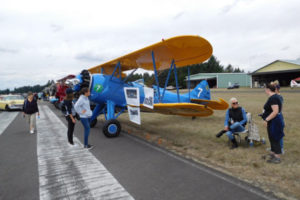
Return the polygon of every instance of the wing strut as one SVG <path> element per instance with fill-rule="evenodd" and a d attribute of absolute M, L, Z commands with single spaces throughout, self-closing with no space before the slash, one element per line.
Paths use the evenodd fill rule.
<path fill-rule="evenodd" d="M 179 103 L 180 101 L 179 89 L 178 82 L 177 73 L 176 64 L 174 64 L 174 72 L 176 84 L 177 95 L 178 101 Z"/>
<path fill-rule="evenodd" d="M 132 71 L 123 81 L 124 82 L 126 82 L 134 73 L 138 68 L 137 68 L 133 70 Z"/>
<path fill-rule="evenodd" d="M 161 100 L 162 99 L 163 100 L 166 89 L 170 76 L 174 63 L 174 59 L 173 58 L 169 71 L 168 72 L 167 79 L 166 79 L 163 92 Z"/>
<path fill-rule="evenodd" d="M 115 67 L 110 79 L 112 79 L 112 78 L 115 74 L 117 69 L 119 69 L 119 74 L 121 78 L 121 66 L 119 61 Z"/>
<path fill-rule="evenodd" d="M 155 59 L 154 55 L 154 51 L 152 51 L 152 57 L 153 65 L 154 73 L 156 81 L 157 86 L 158 98 L 159 102 L 161 102 L 160 92 L 159 85 L 158 75 L 157 72 Z"/>
<path fill-rule="evenodd" d="M 189 101 L 191 99 L 190 96 L 190 68 L 188 65 L 188 89 L 189 97 Z"/>

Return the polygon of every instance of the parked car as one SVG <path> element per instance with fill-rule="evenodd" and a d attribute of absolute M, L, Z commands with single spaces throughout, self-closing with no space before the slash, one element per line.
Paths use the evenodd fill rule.
<path fill-rule="evenodd" d="M 239 88 L 241 86 L 237 83 L 234 83 L 234 84 L 228 87 L 227 89 L 232 89 Z"/>
<path fill-rule="evenodd" d="M 24 102 L 24 97 L 21 95 L 1 95 L 0 98 L 0 109 L 3 110 L 9 111 L 10 110 L 22 110 Z"/>

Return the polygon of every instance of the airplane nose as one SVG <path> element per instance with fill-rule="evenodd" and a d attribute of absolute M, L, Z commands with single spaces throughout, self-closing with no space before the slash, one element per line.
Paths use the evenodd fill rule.
<path fill-rule="evenodd" d="M 90 89 L 91 89 L 92 77 L 89 71 L 87 70 L 83 70 L 80 74 L 76 76 L 77 77 L 68 81 L 71 83 L 71 84 L 74 90 L 74 91 L 79 92 L 82 88 L 86 87 Z"/>

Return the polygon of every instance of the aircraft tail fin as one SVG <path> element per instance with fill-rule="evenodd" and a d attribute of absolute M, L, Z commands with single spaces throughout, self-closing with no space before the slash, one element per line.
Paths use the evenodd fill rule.
<path fill-rule="evenodd" d="M 191 99 L 201 99 L 210 100 L 211 98 L 209 86 L 207 81 L 205 80 L 201 81 L 190 93 Z"/>

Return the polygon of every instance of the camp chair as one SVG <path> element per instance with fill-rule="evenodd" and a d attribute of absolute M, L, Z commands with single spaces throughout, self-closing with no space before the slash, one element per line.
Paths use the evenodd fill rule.
<path fill-rule="evenodd" d="M 252 118 L 251 113 L 247 113 L 246 115 L 247 119 L 247 124 L 244 131 L 240 132 L 233 132 L 233 134 L 235 137 L 237 142 L 240 143 L 241 143 L 242 140 L 241 137 L 242 134 L 248 134 L 245 136 L 245 140 L 249 140 L 249 131 L 250 133 L 249 129 L 251 126 L 252 122 Z M 250 142 L 250 143 L 252 142 L 253 143 L 252 139 L 253 140 L 252 138 Z"/>

